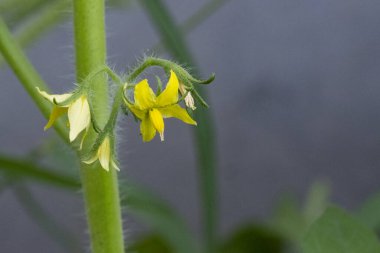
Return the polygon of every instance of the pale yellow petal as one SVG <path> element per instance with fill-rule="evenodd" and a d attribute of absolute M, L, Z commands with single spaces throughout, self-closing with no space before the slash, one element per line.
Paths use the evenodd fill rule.
<path fill-rule="evenodd" d="M 161 140 L 162 142 L 164 139 L 164 124 L 163 117 L 159 110 L 155 109 L 151 109 L 150 111 L 149 109 L 149 117 L 151 122 L 155 129 L 159 132 Z"/>
<path fill-rule="evenodd" d="M 96 156 L 95 154 L 92 158 L 85 160 L 81 161 L 86 164 L 91 164 L 95 162 L 98 158 L 97 154 Z"/>
<path fill-rule="evenodd" d="M 51 127 L 53 125 L 57 118 L 59 118 L 59 117 L 67 112 L 67 108 L 66 108 L 55 106 L 54 105 L 48 121 L 44 128 L 45 131 Z"/>
<path fill-rule="evenodd" d="M 144 110 L 153 107 L 156 102 L 156 97 L 153 91 L 150 87 L 148 83 L 147 79 L 144 79 L 135 86 L 134 94 L 135 106 L 141 110 Z"/>
<path fill-rule="evenodd" d="M 153 125 L 149 117 L 149 115 L 147 115 L 142 121 L 140 125 L 140 131 L 142 135 L 143 140 L 144 142 L 148 142 L 152 140 L 154 137 L 156 133 L 156 130 Z"/>
<path fill-rule="evenodd" d="M 174 71 L 171 70 L 170 72 L 171 74 L 169 80 L 165 89 L 157 98 L 157 102 L 158 106 L 165 106 L 177 103 L 178 99 L 178 95 L 179 83 L 178 79 Z"/>
<path fill-rule="evenodd" d="M 114 160 L 111 160 L 111 164 L 115 170 L 116 169 L 118 171 L 120 171 L 120 168 L 119 168 Z"/>
<path fill-rule="evenodd" d="M 71 142 L 76 139 L 80 132 L 87 128 L 89 126 L 91 119 L 90 110 L 88 102 L 85 96 L 81 96 L 79 99 L 75 100 L 75 102 L 69 106 L 68 111 L 68 116 L 70 125 L 70 129 L 69 138 Z"/>
<path fill-rule="evenodd" d="M 102 167 L 107 171 L 109 171 L 110 158 L 111 152 L 110 145 L 110 141 L 108 137 L 106 137 L 103 142 L 100 146 L 98 150 L 98 155 L 99 161 Z"/>
<path fill-rule="evenodd" d="M 54 103 L 54 99 L 57 103 L 60 103 L 64 101 L 69 98 L 72 94 L 71 93 L 61 94 L 49 94 L 44 91 L 42 91 L 37 87 L 38 92 L 46 99 L 52 103 Z"/>
<path fill-rule="evenodd" d="M 162 114 L 165 118 L 175 117 L 175 118 L 179 119 L 188 124 L 195 125 L 197 125 L 197 123 L 193 120 L 185 109 L 180 107 L 177 103 L 176 105 L 174 105 L 159 109 Z"/>

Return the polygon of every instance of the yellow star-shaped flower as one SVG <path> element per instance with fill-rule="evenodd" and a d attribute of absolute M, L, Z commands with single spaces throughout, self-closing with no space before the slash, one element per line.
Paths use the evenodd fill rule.
<path fill-rule="evenodd" d="M 52 111 L 49 118 L 48 122 L 44 128 L 46 130 L 52 126 L 57 118 L 66 113 L 68 114 L 69 123 L 70 127 L 69 136 L 70 142 L 74 141 L 77 137 L 84 129 L 88 130 L 91 123 L 91 117 L 89 104 L 86 96 L 84 95 L 81 96 L 68 105 L 62 106 L 57 105 L 54 103 L 61 103 L 69 98 L 73 95 L 72 93 L 62 94 L 54 94 L 50 95 L 44 91 L 41 91 L 37 88 L 40 94 L 49 101 L 54 104 Z"/>
<path fill-rule="evenodd" d="M 178 96 L 179 82 L 175 72 L 171 71 L 169 80 L 165 89 L 160 95 L 156 96 L 155 94 L 149 85 L 147 79 L 141 81 L 135 86 L 134 95 L 134 104 L 126 103 L 135 116 L 141 120 L 140 130 L 144 142 L 150 142 L 158 131 L 162 142 L 164 139 L 164 123 L 163 118 L 167 118 L 174 117 L 179 119 L 188 124 L 195 125 L 197 124 L 190 116 L 187 111 L 178 105 Z"/>

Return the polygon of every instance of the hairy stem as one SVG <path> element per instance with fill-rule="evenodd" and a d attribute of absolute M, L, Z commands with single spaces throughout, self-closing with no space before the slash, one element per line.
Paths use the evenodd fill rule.
<path fill-rule="evenodd" d="M 81 164 L 81 176 L 91 243 L 92 253 L 124 253 L 124 247 L 121 214 L 120 207 L 118 185 L 116 172 L 112 170 L 109 172 L 103 170 L 99 164 L 91 165 Z M 104 17 L 105 5 L 104 0 L 74 0 L 74 20 L 75 40 L 77 80 L 79 84 L 88 75 L 97 68 L 105 64 L 106 56 L 105 29 L 105 21 Z M 104 76 L 100 76 L 92 81 L 92 92 L 96 121 L 103 125 L 105 124 L 108 112 L 106 108 L 108 107 L 108 92 L 106 80 Z M 94 133 L 89 133 L 83 148 L 84 152 L 89 151 L 96 137 Z"/>

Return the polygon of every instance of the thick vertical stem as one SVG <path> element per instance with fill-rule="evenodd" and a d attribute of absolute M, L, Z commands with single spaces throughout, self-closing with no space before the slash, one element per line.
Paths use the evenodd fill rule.
<path fill-rule="evenodd" d="M 87 218 L 90 234 L 92 253 L 124 253 L 124 245 L 118 188 L 117 175 L 113 169 L 109 172 L 102 169 L 98 163 L 92 166 L 82 164 L 81 169 L 81 177 L 83 185 L 83 192 L 85 201 Z M 104 17 L 105 5 L 104 0 L 74 0 L 74 23 L 77 78 L 78 82 L 82 80 L 91 72 L 98 67 L 105 64 L 106 57 L 105 28 L 105 22 Z M 96 121 L 103 125 L 106 121 L 108 102 L 106 79 L 100 76 L 93 81 L 93 99 Z M 92 143 L 95 137 L 94 133 L 90 133 L 84 146 L 84 152 L 88 151 L 90 147 L 88 145 Z"/>

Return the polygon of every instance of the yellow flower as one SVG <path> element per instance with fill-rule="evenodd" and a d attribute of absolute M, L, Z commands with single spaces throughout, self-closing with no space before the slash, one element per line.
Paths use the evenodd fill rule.
<path fill-rule="evenodd" d="M 157 97 L 149 86 L 147 79 L 143 80 L 136 85 L 134 92 L 134 104 L 127 103 L 131 111 L 141 120 L 140 130 L 144 142 L 152 141 L 157 131 L 159 132 L 161 140 L 162 142 L 164 139 L 164 123 L 163 118 L 175 117 L 188 124 L 195 125 L 197 124 L 189 115 L 185 109 L 181 108 L 178 104 L 178 96 L 179 82 L 175 72 L 172 71 L 167 85 L 164 91 Z"/>
<path fill-rule="evenodd" d="M 90 107 L 86 96 L 83 95 L 69 104 L 64 106 L 56 105 L 66 100 L 72 96 L 72 93 L 63 94 L 59 95 L 55 94 L 50 95 L 44 91 L 41 91 L 37 88 L 40 94 L 49 101 L 54 104 L 52 111 L 50 115 L 49 120 L 44 129 L 46 130 L 52 126 L 57 118 L 66 113 L 68 114 L 69 123 L 70 127 L 69 136 L 70 142 L 74 141 L 79 134 L 85 129 L 88 130 L 91 123 Z"/>
<path fill-rule="evenodd" d="M 120 170 L 115 162 L 112 157 L 111 144 L 110 138 L 107 135 L 97 150 L 96 154 L 91 158 L 82 162 L 85 162 L 83 163 L 90 164 L 98 160 L 103 168 L 107 171 L 109 171 L 109 169 L 110 165 L 114 167 L 115 169 L 119 171 Z"/>

